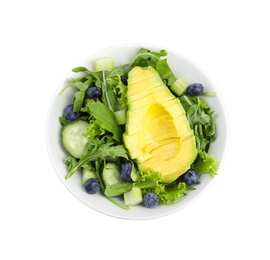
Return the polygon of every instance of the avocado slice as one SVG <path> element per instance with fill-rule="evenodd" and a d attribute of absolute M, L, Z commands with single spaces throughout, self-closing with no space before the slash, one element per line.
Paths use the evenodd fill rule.
<path fill-rule="evenodd" d="M 128 106 L 126 128 L 123 138 L 124 143 L 129 152 L 131 158 L 137 162 L 139 170 L 146 171 L 151 169 L 161 173 L 162 181 L 168 183 L 172 182 L 188 170 L 197 156 L 197 152 L 195 138 L 188 121 L 184 109 L 179 100 L 174 96 L 163 82 L 157 72 L 153 67 L 134 67 L 128 74 L 129 82 L 127 96 L 128 102 Z"/>

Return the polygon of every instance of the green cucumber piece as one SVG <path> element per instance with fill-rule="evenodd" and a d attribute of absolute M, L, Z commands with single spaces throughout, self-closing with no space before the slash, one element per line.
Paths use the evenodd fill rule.
<path fill-rule="evenodd" d="M 78 120 L 67 125 L 62 128 L 62 142 L 64 147 L 72 156 L 76 158 L 80 158 L 82 154 L 85 145 L 88 141 L 88 140 L 85 136 L 86 130 L 89 125 L 86 121 Z"/>
<path fill-rule="evenodd" d="M 180 78 L 178 79 L 172 84 L 171 89 L 173 92 L 179 96 L 184 92 L 185 92 L 186 89 L 188 85 L 185 81 Z"/>
<path fill-rule="evenodd" d="M 120 109 L 122 110 L 119 110 L 115 112 L 114 113 L 118 124 L 121 125 L 125 124 L 126 122 L 126 110 L 124 109 Z"/>
<path fill-rule="evenodd" d="M 142 194 L 141 189 L 137 187 L 133 187 L 129 192 L 124 193 L 124 202 L 126 206 L 131 206 L 136 205 L 142 203 Z"/>
<path fill-rule="evenodd" d="M 110 162 L 109 162 L 104 166 L 103 170 L 102 175 L 105 185 L 108 186 L 119 183 L 123 182 L 122 181 L 120 177 L 120 173 L 119 166 L 114 163 Z"/>
<path fill-rule="evenodd" d="M 95 68 L 97 72 L 100 71 L 112 71 L 114 68 L 114 63 L 113 59 L 109 58 L 102 58 L 95 61 Z"/>
<path fill-rule="evenodd" d="M 82 174 L 82 180 L 81 180 L 83 187 L 85 183 L 85 182 L 90 179 L 92 178 L 97 179 L 96 173 L 92 170 L 88 169 L 83 169 Z"/>

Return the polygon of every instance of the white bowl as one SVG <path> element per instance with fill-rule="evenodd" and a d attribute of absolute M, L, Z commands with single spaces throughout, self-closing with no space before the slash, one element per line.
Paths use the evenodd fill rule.
<path fill-rule="evenodd" d="M 69 88 L 61 95 L 58 94 L 65 84 L 73 77 L 79 76 L 71 71 L 58 87 L 50 105 L 46 125 L 46 137 L 47 147 L 50 159 L 55 170 L 60 179 L 70 192 L 89 207 L 95 210 L 113 217 L 136 220 L 143 219 L 150 219 L 164 216 L 179 211 L 196 199 L 205 191 L 217 176 L 212 180 L 207 173 L 200 178 L 201 183 L 196 186 L 196 190 L 187 192 L 187 196 L 182 197 L 177 204 L 159 206 L 151 209 L 140 205 L 132 206 L 129 210 L 125 210 L 117 206 L 100 194 L 90 195 L 85 192 L 84 188 L 81 184 L 81 175 L 75 173 L 69 180 L 64 179 L 67 172 L 67 165 L 62 161 L 68 155 L 62 146 L 60 135 L 61 128 L 58 119 L 66 105 L 70 104 L 73 100 L 74 88 Z M 219 91 L 211 79 L 195 64 L 187 58 L 167 48 L 148 44 L 127 44 L 106 49 L 95 54 L 87 58 L 79 64 L 73 66 L 84 66 L 94 71 L 93 63 L 96 59 L 104 57 L 112 57 L 116 66 L 132 62 L 139 48 L 144 47 L 154 51 L 158 51 L 164 48 L 168 53 L 167 57 L 168 62 L 176 77 L 180 77 L 188 83 L 198 82 L 203 84 L 206 91 L 216 91 L 216 97 L 204 97 L 210 106 L 215 112 L 214 116 L 217 128 L 217 140 L 211 144 L 209 153 L 215 155 L 221 166 L 224 158 L 227 146 L 228 132 L 227 114 Z"/>

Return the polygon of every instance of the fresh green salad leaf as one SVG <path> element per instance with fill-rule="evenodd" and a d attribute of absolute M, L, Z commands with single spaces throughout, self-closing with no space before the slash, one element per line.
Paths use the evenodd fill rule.
<path fill-rule="evenodd" d="M 92 80 L 90 79 L 89 79 L 84 82 L 76 82 L 75 84 L 78 89 L 78 90 L 74 95 L 75 98 L 74 103 L 74 109 L 73 107 L 74 112 L 77 112 L 81 110 L 85 97 L 85 94 Z"/>
<path fill-rule="evenodd" d="M 114 68 L 112 71 L 107 71 L 91 72 L 92 77 L 96 79 L 95 83 L 102 88 L 102 101 L 108 108 L 114 112 L 118 109 L 117 97 L 116 95 L 109 84 L 109 79 L 113 77 L 121 76 L 125 75 L 124 66 Z"/>
<path fill-rule="evenodd" d="M 159 52 L 151 52 L 150 50 L 143 48 L 141 48 L 138 52 L 136 57 L 135 58 L 135 59 L 131 65 L 132 67 L 137 66 L 145 67 L 150 66 L 151 66 L 156 69 L 164 83 L 169 87 L 176 81 L 176 77 L 175 77 L 173 72 L 169 66 L 167 62 L 167 59 L 162 59 L 160 58 L 167 55 L 167 53 L 164 49 Z"/>
<path fill-rule="evenodd" d="M 214 111 L 211 111 L 209 106 L 205 100 L 199 97 L 192 97 L 188 95 L 183 94 L 180 98 L 180 102 L 181 102 L 186 112 L 188 120 L 193 131 L 195 136 L 197 151 L 198 149 L 198 158 L 194 163 L 192 167 L 199 172 L 208 173 L 213 177 L 217 172 L 219 165 L 218 161 L 214 157 L 207 154 L 211 143 L 216 139 L 216 130 L 215 123 L 213 117 Z"/>
<path fill-rule="evenodd" d="M 113 134 L 113 138 L 120 143 L 122 142 L 122 130 L 118 124 L 114 113 L 105 105 L 101 102 L 97 100 L 98 101 L 88 102 L 86 106 L 90 113 L 98 122 L 98 123 L 103 130 L 105 129 L 111 133 Z M 93 125 L 89 126 L 92 128 Z"/>
<path fill-rule="evenodd" d="M 156 172 L 149 170 L 151 171 L 143 172 L 138 172 L 138 176 L 136 181 L 132 183 L 128 182 L 125 182 L 119 183 L 106 187 L 105 192 L 106 195 L 111 196 L 118 196 L 126 192 L 130 191 L 133 187 L 137 187 L 143 189 L 155 188 L 161 181 L 160 175 L 161 174 Z"/>
<path fill-rule="evenodd" d="M 110 86 L 117 99 L 118 103 L 117 108 L 118 110 L 127 108 L 127 93 L 128 87 L 122 83 L 121 77 L 120 75 L 116 75 L 109 78 L 108 79 L 108 83 Z"/>
<path fill-rule="evenodd" d="M 137 66 L 145 67 L 150 66 L 156 68 L 156 64 L 160 59 L 160 57 L 168 55 L 166 54 L 168 53 L 164 50 L 159 51 L 161 52 L 152 52 L 149 50 L 145 48 L 140 48 L 132 64 L 132 67 Z"/>
<path fill-rule="evenodd" d="M 175 77 L 173 72 L 169 66 L 167 62 L 167 59 L 162 59 L 164 60 L 159 60 L 156 65 L 156 70 L 159 74 L 162 80 L 164 81 L 165 85 L 169 86 L 169 87 L 176 81 L 176 77 Z"/>
<path fill-rule="evenodd" d="M 90 72 L 90 70 L 88 68 L 80 66 L 80 67 L 73 68 L 72 71 L 73 72 L 77 72 L 75 73 L 82 72 Z"/>
<path fill-rule="evenodd" d="M 90 139 L 90 138 L 94 137 L 98 137 L 103 135 L 107 132 L 105 128 L 103 128 L 101 123 L 99 121 L 95 120 L 90 120 L 89 126 L 86 130 L 86 137 Z"/>
<path fill-rule="evenodd" d="M 173 185 L 165 186 L 161 184 L 156 187 L 153 189 L 147 190 L 147 192 L 151 192 L 150 191 L 154 192 L 158 195 L 159 199 L 159 204 L 161 205 L 168 204 L 172 204 L 178 202 L 179 198 L 186 195 L 186 192 L 187 188 L 185 183 L 183 182 L 179 182 L 178 185 Z"/>
<path fill-rule="evenodd" d="M 63 94 L 66 89 L 74 85 L 75 83 L 79 82 L 83 82 L 88 79 L 84 76 L 83 77 L 79 77 L 74 79 L 74 78 L 71 79 L 69 83 L 64 86 L 60 92 L 59 95 Z"/>
<path fill-rule="evenodd" d="M 162 183 L 160 173 L 150 170 L 146 172 L 139 172 L 138 178 L 134 183 L 129 182 L 125 182 L 119 183 L 106 187 L 105 192 L 105 196 L 118 196 L 123 194 L 129 191 L 134 187 L 138 187 L 142 190 L 142 194 L 144 195 L 149 192 L 154 192 L 158 195 L 159 199 L 159 205 L 176 203 L 180 197 L 184 196 L 186 191 L 186 184 L 182 182 L 176 184 L 170 185 Z"/>
<path fill-rule="evenodd" d="M 128 159 L 128 156 L 127 151 L 124 146 L 125 145 L 120 145 L 116 144 L 115 140 L 110 137 L 109 137 L 104 136 L 101 140 L 93 138 L 89 139 L 88 143 L 85 145 L 83 153 L 79 161 L 75 161 L 77 160 L 71 156 L 69 156 L 66 160 L 65 158 L 65 162 L 69 164 L 68 173 L 66 176 L 66 179 L 70 178 L 71 176 L 85 164 L 94 161 L 100 160 L 105 160 L 109 158 L 112 159 L 121 157 L 122 158 Z"/>
<path fill-rule="evenodd" d="M 194 166 L 193 168 L 197 171 L 201 173 L 209 173 L 212 179 L 215 175 L 216 175 L 219 168 L 219 164 L 215 157 L 207 154 L 206 152 L 201 152 L 198 160 Z"/>

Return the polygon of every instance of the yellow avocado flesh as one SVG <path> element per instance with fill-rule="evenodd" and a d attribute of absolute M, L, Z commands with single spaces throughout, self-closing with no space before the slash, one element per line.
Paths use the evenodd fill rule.
<path fill-rule="evenodd" d="M 163 82 L 155 69 L 151 67 L 141 68 L 143 67 L 134 67 L 129 73 L 129 82 L 127 95 L 129 107 L 128 106 L 126 129 L 123 137 L 124 143 L 129 152 L 131 158 L 137 162 L 139 170 L 146 171 L 151 169 L 160 173 L 164 182 L 170 183 L 187 171 L 192 163 L 196 159 L 197 152 L 194 134 L 191 129 L 184 110 L 179 100 L 174 96 Z"/>

